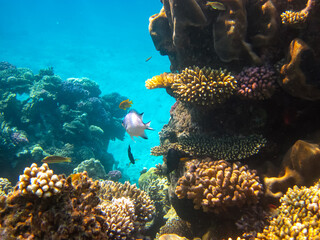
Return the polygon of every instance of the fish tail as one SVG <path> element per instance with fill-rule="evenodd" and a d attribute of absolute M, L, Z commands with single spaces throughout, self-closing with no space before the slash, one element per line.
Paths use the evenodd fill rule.
<path fill-rule="evenodd" d="M 154 130 L 154 129 L 150 127 L 151 121 L 148 122 L 144 125 L 146 125 L 146 129 L 150 130 Z"/>

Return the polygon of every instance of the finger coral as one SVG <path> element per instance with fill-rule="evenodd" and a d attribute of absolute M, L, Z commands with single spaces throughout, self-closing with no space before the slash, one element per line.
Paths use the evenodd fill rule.
<path fill-rule="evenodd" d="M 179 74 L 169 74 L 165 73 L 154 77 L 146 81 L 146 87 L 149 89 L 165 87 L 170 87 L 173 96 L 180 101 L 193 104 L 205 106 L 209 106 L 223 102 L 235 93 L 237 82 L 233 76 L 225 70 L 221 69 L 217 70 L 209 67 L 204 67 L 200 69 L 199 67 L 188 67 Z"/>
<path fill-rule="evenodd" d="M 264 147 L 266 143 L 266 139 L 260 135 L 239 136 L 216 138 L 206 136 L 196 135 L 191 136 L 187 137 L 184 136 L 179 138 L 178 141 L 183 151 L 193 156 L 209 156 L 215 159 L 238 160 L 246 158 L 256 154 Z"/>
<path fill-rule="evenodd" d="M 263 232 L 258 234 L 257 239 L 319 239 L 320 233 L 320 220 L 319 216 L 320 202 L 320 187 L 319 182 L 310 188 L 304 187 L 299 188 L 296 186 L 290 188 L 284 196 L 280 199 L 281 205 L 278 210 L 278 214 L 270 221 L 270 225 L 265 228 Z"/>
<path fill-rule="evenodd" d="M 198 209 L 202 208 L 204 212 L 210 212 L 219 213 L 226 212 L 231 207 L 241 207 L 245 205 L 249 205 L 258 203 L 260 196 L 263 192 L 263 188 L 257 175 L 255 170 L 249 170 L 247 165 L 242 165 L 238 162 L 232 164 L 224 160 L 214 161 L 210 161 L 210 158 L 197 163 L 189 164 L 189 168 L 185 175 L 179 179 L 175 192 L 179 199 L 186 198 L 193 200 L 194 208 Z"/>

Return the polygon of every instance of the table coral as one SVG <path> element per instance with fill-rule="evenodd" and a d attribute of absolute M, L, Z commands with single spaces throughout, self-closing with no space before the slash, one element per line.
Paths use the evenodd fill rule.
<path fill-rule="evenodd" d="M 246 165 L 242 165 L 238 162 L 230 163 L 224 160 L 214 161 L 208 159 L 196 164 L 190 164 L 188 170 L 183 177 L 179 179 L 175 192 L 179 199 L 186 198 L 193 200 L 194 208 L 198 209 L 202 208 L 204 212 L 222 213 L 235 206 L 239 207 L 258 203 L 259 199 L 263 192 L 263 188 L 257 175 L 255 170 L 250 170 Z"/>
<path fill-rule="evenodd" d="M 264 100 L 265 99 L 271 98 L 276 88 L 276 84 L 277 78 L 275 71 L 271 67 L 267 66 L 262 66 L 260 67 L 252 67 L 244 68 L 236 77 L 238 84 L 238 94 L 241 96 L 252 99 Z"/>
<path fill-rule="evenodd" d="M 266 139 L 260 135 L 239 136 L 229 137 L 216 138 L 207 136 L 197 135 L 192 135 L 187 137 L 185 136 L 178 138 L 178 142 L 181 150 L 188 154 L 192 156 L 209 156 L 215 159 L 238 160 L 246 158 L 259 153 L 260 149 L 266 145 Z"/>
<path fill-rule="evenodd" d="M 304 187 L 300 188 L 296 186 L 290 188 L 284 196 L 280 199 L 281 205 L 278 210 L 278 214 L 270 220 L 270 226 L 266 227 L 263 232 L 258 234 L 257 239 L 319 239 L 320 233 L 320 220 L 319 216 L 320 202 L 320 187 L 319 182 L 310 188 Z"/>
<path fill-rule="evenodd" d="M 164 74 L 154 77 L 146 82 L 146 87 L 149 89 L 160 87 L 169 87 L 171 90 L 174 97 L 180 101 L 193 104 L 205 106 L 210 106 L 216 104 L 222 103 L 232 95 L 234 94 L 236 88 L 237 82 L 233 76 L 225 70 L 221 69 L 213 69 L 206 67 L 201 68 L 197 67 L 190 67 L 185 69 L 180 73 L 175 75 L 171 74 Z"/>

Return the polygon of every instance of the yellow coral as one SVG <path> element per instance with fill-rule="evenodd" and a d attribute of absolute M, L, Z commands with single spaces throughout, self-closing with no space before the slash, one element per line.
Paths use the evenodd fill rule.
<path fill-rule="evenodd" d="M 306 22 L 308 16 L 308 12 L 306 11 L 295 12 L 290 10 L 284 12 L 279 16 L 281 16 L 282 24 L 288 25 L 299 24 Z"/>
<path fill-rule="evenodd" d="M 49 168 L 47 163 L 42 164 L 39 168 L 35 162 L 31 166 L 24 169 L 24 174 L 19 176 L 19 181 L 17 185 L 20 192 L 24 195 L 33 194 L 39 197 L 39 198 L 44 197 L 51 197 L 52 195 L 60 193 L 64 185 L 65 181 L 64 177 L 53 174 L 53 171 Z"/>
<path fill-rule="evenodd" d="M 226 70 L 221 69 L 217 70 L 206 67 L 200 69 L 198 66 L 193 68 L 187 68 L 184 70 L 176 77 L 172 87 L 174 94 L 180 101 L 192 103 L 199 105 L 213 105 L 217 103 L 221 103 L 234 94 L 237 83 L 234 77 L 229 74 Z"/>
<path fill-rule="evenodd" d="M 227 211 L 228 208 L 235 206 L 241 207 L 246 204 L 249 205 L 257 203 L 262 192 L 262 185 L 259 180 L 259 178 L 254 170 L 250 170 L 246 165 L 242 165 L 238 162 L 232 164 L 224 160 L 216 161 L 210 161 L 210 158 L 199 163 L 190 164 L 188 170 L 183 177 L 179 178 L 175 193 L 179 199 L 185 198 L 192 199 L 194 204 L 194 208 L 198 209 L 202 208 L 204 212 L 210 212 L 219 213 Z"/>
<path fill-rule="evenodd" d="M 145 82 L 145 85 L 147 89 L 162 88 L 170 87 L 174 81 L 174 78 L 175 74 L 169 73 L 164 73 L 153 77 Z"/>
<path fill-rule="evenodd" d="M 320 187 L 319 182 L 317 184 L 309 188 L 303 187 L 299 188 L 295 185 L 292 190 L 290 187 L 286 194 L 280 199 L 281 205 L 279 208 L 278 214 L 270 221 L 270 226 L 266 227 L 263 232 L 258 234 L 257 239 L 320 239 L 320 219 L 319 215 L 320 205 Z"/>

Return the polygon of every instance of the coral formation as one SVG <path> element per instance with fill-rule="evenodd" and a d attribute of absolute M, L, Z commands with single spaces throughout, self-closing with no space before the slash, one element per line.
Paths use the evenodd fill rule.
<path fill-rule="evenodd" d="M 12 193 L 13 188 L 9 180 L 5 178 L 0 178 L 0 196 L 6 195 L 10 193 L 11 191 Z"/>
<path fill-rule="evenodd" d="M 198 209 L 202 208 L 204 212 L 209 212 L 220 213 L 228 211 L 228 209 L 236 206 L 240 208 L 245 205 L 249 205 L 258 203 L 260 197 L 263 193 L 263 188 L 257 175 L 255 170 L 250 170 L 246 165 L 242 165 L 238 162 L 232 164 L 224 160 L 214 161 L 207 159 L 199 163 L 190 164 L 188 170 L 183 177 L 178 180 L 178 184 L 175 192 L 179 199 L 185 198 L 192 199 L 194 204 L 194 208 Z"/>
<path fill-rule="evenodd" d="M 17 184 L 19 192 L 23 195 L 28 195 L 33 194 L 40 198 L 44 197 L 45 198 L 51 197 L 52 195 L 61 193 L 65 181 L 64 177 L 53 174 L 53 170 L 49 169 L 48 164 L 44 163 L 40 168 L 34 163 L 29 167 L 25 168 L 24 174 L 19 176 L 19 181 Z"/>
<path fill-rule="evenodd" d="M 310 188 L 304 187 L 300 188 L 296 186 L 290 188 L 284 196 L 280 200 L 281 204 L 275 217 L 271 218 L 270 225 L 266 227 L 263 232 L 258 234 L 257 239 L 318 239 L 320 234 L 320 222 L 319 215 L 320 201 L 319 203 L 320 195 L 320 187 L 319 182 Z"/>
<path fill-rule="evenodd" d="M 115 181 L 115 182 L 118 181 L 122 178 L 122 174 L 121 171 L 117 170 L 112 170 L 108 172 L 107 176 L 108 180 Z"/>
<path fill-rule="evenodd" d="M 56 176 L 44 163 L 40 168 L 33 163 L 30 168 L 26 168 L 13 192 L 6 196 L 0 197 L 0 235 L 7 237 L 4 239 L 133 239 L 136 233 L 137 235 L 146 221 L 151 220 L 150 213 L 152 216 L 152 205 L 148 206 L 142 205 L 148 201 L 147 195 L 140 192 L 136 189 L 131 197 L 120 197 L 114 198 L 109 194 L 109 200 L 103 199 L 99 199 L 98 194 L 101 188 L 99 181 L 94 182 L 89 178 L 86 172 L 74 174 L 66 178 L 62 175 Z M 51 196 L 39 195 L 37 192 L 47 186 L 50 188 L 45 192 L 52 192 Z M 49 181 L 48 185 L 42 185 L 45 181 Z M 130 194 L 126 190 L 123 195 Z M 50 182 L 55 182 L 52 188 Z M 58 182 L 60 185 L 56 186 Z"/>
<path fill-rule="evenodd" d="M 0 159 L 0 165 L 11 161 L 13 167 L 24 167 L 24 163 L 31 160 L 38 161 L 48 155 L 70 156 L 73 160 L 69 168 L 62 169 L 68 173 L 82 161 L 92 158 L 100 159 L 107 171 L 111 170 L 114 160 L 110 154 L 106 152 L 109 141 L 116 138 L 123 139 L 125 131 L 121 125 L 125 112 L 117 107 L 124 97 L 116 93 L 100 96 L 101 92 L 97 83 L 87 78 L 70 78 L 64 81 L 59 76 L 55 75 L 52 68 L 40 70 L 39 74 L 34 75 L 30 69 L 7 67 L 0 71 L 0 82 L 1 86 L 0 97 L 0 122 L 1 127 L 0 136 L 1 159 L 6 159 L 5 163 Z M 1 174 L 14 179 L 18 174 L 11 170 Z"/>
<path fill-rule="evenodd" d="M 240 160 L 249 157 L 258 153 L 260 149 L 264 147 L 266 143 L 266 139 L 259 135 L 241 136 L 218 138 L 210 137 L 201 135 L 195 136 L 186 137 L 182 137 L 178 138 L 178 142 L 180 145 L 179 149 L 192 156 L 209 156 L 216 160 L 220 159 L 231 160 Z"/>
<path fill-rule="evenodd" d="M 262 100 L 270 98 L 274 92 L 276 88 L 276 84 L 277 78 L 275 71 L 271 67 L 267 66 L 263 66 L 259 67 L 252 67 L 244 68 L 236 77 L 238 84 L 238 93 L 239 95 L 247 98 L 254 99 Z"/>
<path fill-rule="evenodd" d="M 190 67 L 185 69 L 180 73 L 176 75 L 172 74 L 163 74 L 154 77 L 146 82 L 146 88 L 151 89 L 161 87 L 169 87 L 174 97 L 180 101 L 198 105 L 204 105 L 208 106 L 218 104 L 223 102 L 235 93 L 237 82 L 233 76 L 225 70 L 220 69 L 218 70 L 205 67 L 200 69 L 199 67 Z"/>
<path fill-rule="evenodd" d="M 127 198 L 133 202 L 134 202 L 135 226 L 135 229 L 142 230 L 146 223 L 152 220 L 153 216 L 155 212 L 155 208 L 153 202 L 147 194 L 143 191 L 137 188 L 135 184 L 131 186 L 129 182 L 125 182 L 124 184 L 117 182 L 107 181 L 103 181 L 99 183 L 101 187 L 99 194 L 100 198 L 106 201 L 112 201 L 112 199 L 123 198 L 121 197 Z"/>
<path fill-rule="evenodd" d="M 100 179 L 105 179 L 107 176 L 104 167 L 99 160 L 92 158 L 91 159 L 81 162 L 73 171 L 74 174 L 86 171 L 89 177 L 95 180 Z"/>

